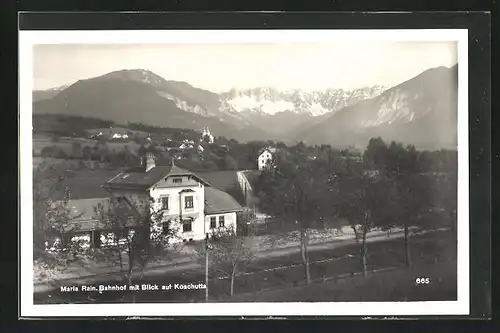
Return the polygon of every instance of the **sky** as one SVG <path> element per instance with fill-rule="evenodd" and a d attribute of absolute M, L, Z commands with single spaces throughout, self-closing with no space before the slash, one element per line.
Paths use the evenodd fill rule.
<path fill-rule="evenodd" d="M 47 89 L 102 75 L 116 70 L 127 69 L 147 69 L 168 80 L 185 81 L 193 86 L 217 93 L 228 91 L 233 88 L 240 89 L 259 87 L 271 87 L 279 89 L 292 89 L 299 88 L 306 91 L 334 88 L 352 89 L 375 85 L 394 86 L 411 78 L 430 68 L 441 66 L 450 67 L 457 63 L 457 44 L 453 42 L 388 42 L 384 41 L 364 42 L 329 41 L 312 43 L 224 44 L 148 44 L 143 45 L 93 44 L 71 44 L 35 45 L 33 50 L 34 64 L 34 90 Z"/>

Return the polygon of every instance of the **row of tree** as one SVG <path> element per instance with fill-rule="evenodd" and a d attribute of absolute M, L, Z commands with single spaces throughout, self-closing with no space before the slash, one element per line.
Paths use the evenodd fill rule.
<path fill-rule="evenodd" d="M 115 169 L 134 166 L 140 163 L 139 155 L 126 147 L 122 150 L 113 150 L 105 143 L 97 143 L 93 146 L 83 145 L 77 142 L 72 143 L 70 150 L 58 145 L 45 146 L 41 151 L 41 157 L 48 158 L 70 159 L 74 160 L 93 161 L 104 163 Z"/>
<path fill-rule="evenodd" d="M 322 228 L 325 222 L 341 217 L 348 220 L 361 244 L 361 256 L 365 274 L 367 270 L 367 246 L 366 239 L 368 232 L 374 228 L 388 230 L 396 227 L 404 230 L 406 266 L 411 266 L 411 260 L 409 236 L 411 232 L 437 227 L 437 213 L 445 213 L 448 218 L 441 221 L 455 231 L 456 212 L 457 168 L 456 152 L 443 151 L 438 153 L 417 152 L 413 146 L 406 146 L 393 142 L 388 145 L 380 138 L 371 139 L 363 154 L 336 151 L 328 146 L 317 147 L 315 155 L 311 155 L 311 149 L 300 143 L 288 149 L 286 154 L 278 153 L 272 166 L 262 173 L 255 187 L 257 194 L 260 198 L 259 206 L 261 210 L 288 223 L 296 225 L 299 229 L 302 259 L 304 265 L 306 281 L 310 282 L 308 250 L 308 233 L 311 228 Z M 427 157 L 436 155 L 440 157 L 436 163 L 429 163 Z"/>

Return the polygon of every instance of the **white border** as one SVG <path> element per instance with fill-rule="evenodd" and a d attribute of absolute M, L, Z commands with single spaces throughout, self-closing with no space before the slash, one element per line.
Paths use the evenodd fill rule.
<path fill-rule="evenodd" d="M 20 113 L 21 234 L 21 317 L 108 316 L 247 316 L 319 315 L 342 316 L 350 315 L 361 316 L 448 315 L 469 315 L 469 180 L 468 147 L 468 33 L 467 29 L 453 30 L 430 29 L 426 30 L 244 30 L 154 31 L 19 31 Z M 87 304 L 37 305 L 33 304 L 33 282 L 32 249 L 33 235 L 32 222 L 32 107 L 33 67 L 33 44 L 115 44 L 220 43 L 307 43 L 339 40 L 350 41 L 419 41 L 423 42 L 438 41 L 458 41 L 458 75 L 459 79 L 458 96 L 458 158 L 459 162 L 458 195 L 458 284 L 457 301 L 437 302 L 342 302 L 320 303 L 246 303 L 174 304 Z"/>

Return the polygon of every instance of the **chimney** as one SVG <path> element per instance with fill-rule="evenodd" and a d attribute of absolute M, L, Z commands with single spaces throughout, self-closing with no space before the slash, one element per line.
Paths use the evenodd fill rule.
<path fill-rule="evenodd" d="M 145 165 L 145 171 L 147 172 L 150 170 L 155 167 L 155 158 L 153 153 L 151 152 L 146 152 Z"/>

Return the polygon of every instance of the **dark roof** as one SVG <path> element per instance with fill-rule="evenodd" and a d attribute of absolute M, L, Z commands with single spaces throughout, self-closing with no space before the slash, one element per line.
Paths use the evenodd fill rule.
<path fill-rule="evenodd" d="M 69 216 L 68 216 L 70 220 L 79 220 L 77 221 L 90 220 L 95 219 L 95 213 L 94 208 L 99 204 L 103 204 L 106 208 L 109 204 L 109 198 L 90 198 L 88 199 L 77 199 L 68 201 L 67 206 L 70 210 Z"/>
<path fill-rule="evenodd" d="M 112 179 L 108 180 L 104 186 L 112 188 L 119 187 L 142 187 L 147 188 L 151 186 L 160 180 L 165 176 L 171 172 L 171 166 L 157 166 L 146 172 L 140 170 L 142 169 L 136 168 L 130 169 L 116 175 Z"/>
<path fill-rule="evenodd" d="M 205 201 L 205 214 L 212 214 L 230 212 L 235 212 L 243 210 L 242 206 L 229 194 L 218 189 L 214 187 L 204 187 Z"/>
<path fill-rule="evenodd" d="M 105 212 L 108 208 L 110 203 L 110 198 L 90 198 L 88 199 L 83 199 L 69 200 L 66 207 L 70 209 L 69 220 L 63 227 L 65 232 L 83 232 L 98 229 L 111 229 L 111 226 L 107 226 L 104 222 L 99 220 L 95 209 L 101 203 Z M 242 206 L 229 194 L 214 187 L 205 187 L 204 191 L 205 195 L 205 214 L 212 214 L 232 212 L 238 212 L 243 210 Z M 129 226 L 133 226 L 137 220 L 132 218 L 137 214 L 125 203 L 114 209 L 120 209 L 120 215 L 126 217 L 131 216 Z"/>
<path fill-rule="evenodd" d="M 69 221 L 62 226 L 64 231 L 67 232 L 73 231 L 74 232 L 78 231 L 83 232 L 98 229 L 111 229 L 111 225 L 106 225 L 105 221 L 100 221 L 96 212 L 96 209 L 100 203 L 105 214 L 110 205 L 110 198 L 94 198 L 92 199 L 83 199 L 69 200 L 66 206 L 70 211 L 68 215 Z M 119 211 L 121 216 L 125 217 L 129 216 L 129 222 L 126 223 L 129 227 L 138 221 L 131 217 L 137 216 L 126 202 L 115 207 L 114 212 Z"/>
<path fill-rule="evenodd" d="M 259 155 L 260 156 L 263 152 L 268 151 L 273 154 L 277 151 L 277 149 L 273 147 L 268 147 L 260 149 L 258 153 Z"/>
<path fill-rule="evenodd" d="M 238 187 L 237 171 L 214 171 L 212 172 L 197 172 L 196 174 L 198 175 L 213 186 L 221 190 L 226 191 Z"/>
<path fill-rule="evenodd" d="M 166 176 L 171 176 L 190 175 L 197 178 L 208 186 L 209 184 L 197 175 L 187 170 L 181 168 L 175 165 L 171 166 L 156 166 L 147 172 L 143 171 L 139 168 L 130 169 L 115 176 L 104 184 L 104 188 L 123 188 L 146 189 L 152 186 Z"/>
<path fill-rule="evenodd" d="M 67 187 L 70 192 L 70 199 L 102 198 L 109 197 L 109 193 L 100 186 L 117 174 L 117 171 L 97 170 L 78 170 L 76 171 L 67 171 L 66 176 L 63 182 L 63 185 L 60 190 L 54 192 L 52 196 L 52 200 L 62 200 L 65 195 L 64 186 Z"/>

